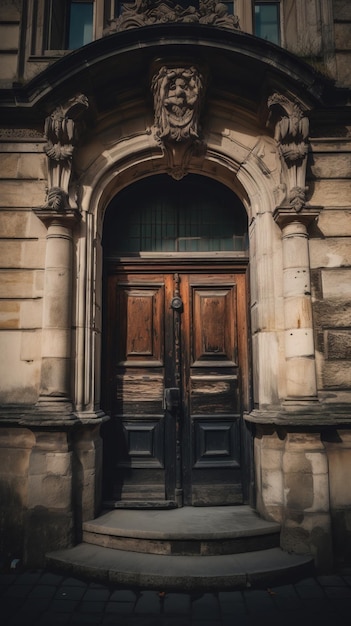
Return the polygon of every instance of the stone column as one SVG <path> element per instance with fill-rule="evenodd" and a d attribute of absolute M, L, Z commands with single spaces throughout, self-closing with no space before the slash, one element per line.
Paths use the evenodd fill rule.
<path fill-rule="evenodd" d="M 43 314 L 43 323 L 41 385 L 38 406 L 45 410 L 71 412 L 72 408 L 71 401 L 71 328 L 72 306 L 72 250 L 73 228 L 79 218 L 79 212 L 74 210 L 56 211 L 50 209 L 39 209 L 34 211 L 48 228 L 45 267 Z"/>
<path fill-rule="evenodd" d="M 283 262 L 283 287 L 285 331 L 286 378 L 287 401 L 309 401 L 317 399 L 317 391 L 311 297 L 309 252 L 307 226 L 319 215 L 315 210 L 298 214 L 288 209 L 279 208 L 275 210 L 274 218 L 282 230 Z"/>

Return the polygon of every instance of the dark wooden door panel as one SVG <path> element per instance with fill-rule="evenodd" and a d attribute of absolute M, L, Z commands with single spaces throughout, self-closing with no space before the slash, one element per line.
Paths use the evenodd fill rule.
<path fill-rule="evenodd" d="M 164 409 L 164 394 L 165 372 L 164 356 L 165 306 L 165 284 L 163 275 L 144 275 L 130 274 L 111 275 L 108 291 L 111 304 L 109 318 L 111 345 L 112 395 L 111 412 L 114 425 L 113 429 L 115 457 L 114 464 L 114 491 L 111 497 L 124 501 L 135 501 L 164 499 L 166 492 L 165 449 L 165 439 L 166 419 Z"/>
<path fill-rule="evenodd" d="M 184 277 L 183 291 L 187 292 L 185 298 L 189 303 L 188 311 L 184 318 L 184 351 L 188 356 L 185 366 L 184 376 L 187 381 L 188 396 L 186 400 L 187 410 L 187 418 L 185 428 L 186 441 L 189 441 L 187 455 L 189 467 L 185 468 L 185 473 L 191 486 L 185 489 L 185 499 L 188 504 L 199 505 L 236 503 L 242 500 L 241 479 L 240 415 L 241 411 L 238 384 L 239 377 L 237 327 L 237 278 L 235 274 L 218 273 L 214 274 L 192 274 Z M 216 484 L 215 490 L 210 486 L 213 479 Z"/>
<path fill-rule="evenodd" d="M 202 505 L 242 503 L 241 430 L 242 403 L 239 391 L 243 362 L 246 357 L 246 307 L 245 274 L 225 272 L 173 272 L 162 269 L 143 274 L 131 267 L 118 274 L 112 272 L 108 280 L 108 345 L 106 351 L 111 419 L 108 438 L 110 490 L 111 498 L 122 502 L 139 501 L 151 502 L 179 500 L 179 490 L 183 495 L 183 504 Z M 179 408 L 170 408 L 167 394 L 176 398 L 179 388 Z M 181 299 L 181 308 L 174 306 L 174 295 Z"/>
<path fill-rule="evenodd" d="M 193 366 L 202 364 L 206 365 L 209 361 L 223 364 L 230 364 L 234 365 L 235 341 L 235 312 L 234 308 L 235 302 L 235 285 L 221 288 L 196 287 L 192 286 L 192 291 L 191 295 L 193 306 Z"/>
<path fill-rule="evenodd" d="M 131 365 L 139 361 L 144 367 L 148 365 L 163 365 L 163 348 L 164 344 L 163 331 L 164 285 L 153 286 L 147 284 L 141 285 L 117 284 L 117 310 L 119 329 L 117 337 L 118 344 L 117 361 L 119 365 Z"/>

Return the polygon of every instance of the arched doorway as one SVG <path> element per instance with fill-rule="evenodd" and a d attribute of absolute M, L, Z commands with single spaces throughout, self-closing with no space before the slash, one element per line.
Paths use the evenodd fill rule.
<path fill-rule="evenodd" d="M 102 391 L 103 409 L 112 417 L 104 428 L 104 500 L 114 506 L 159 506 L 240 504 L 245 501 L 243 485 L 245 471 L 242 446 L 242 412 L 247 407 L 249 391 L 247 312 L 247 214 L 238 197 L 222 184 L 199 175 L 189 175 L 181 181 L 175 181 L 165 174 L 138 181 L 121 192 L 111 202 L 106 211 L 103 236 L 104 275 L 103 387 Z"/>

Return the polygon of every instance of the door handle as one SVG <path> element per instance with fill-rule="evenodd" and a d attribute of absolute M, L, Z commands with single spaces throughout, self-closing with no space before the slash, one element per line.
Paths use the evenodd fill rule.
<path fill-rule="evenodd" d="M 164 393 L 164 408 L 169 411 L 172 412 L 178 409 L 180 405 L 180 390 L 177 386 L 173 388 L 165 388 Z"/>

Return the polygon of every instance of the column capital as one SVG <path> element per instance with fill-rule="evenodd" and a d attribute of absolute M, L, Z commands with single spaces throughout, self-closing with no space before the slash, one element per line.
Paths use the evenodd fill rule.
<path fill-rule="evenodd" d="M 305 209 L 297 213 L 295 210 L 290 207 L 286 206 L 279 206 L 275 208 L 273 214 L 273 218 L 280 228 L 282 229 L 286 226 L 294 222 L 298 222 L 302 224 L 307 228 L 311 223 L 317 219 L 323 207 L 313 206 L 309 208 L 306 207 Z"/>
<path fill-rule="evenodd" d="M 54 210 L 50 208 L 42 207 L 44 208 L 37 208 L 33 210 L 37 217 L 44 223 L 47 228 L 53 224 L 58 224 L 72 229 L 80 221 L 81 217 L 80 212 L 76 209 L 69 209 L 61 211 Z"/>

